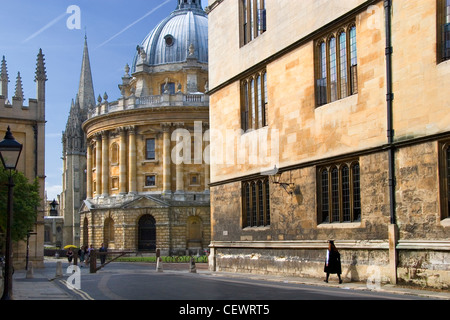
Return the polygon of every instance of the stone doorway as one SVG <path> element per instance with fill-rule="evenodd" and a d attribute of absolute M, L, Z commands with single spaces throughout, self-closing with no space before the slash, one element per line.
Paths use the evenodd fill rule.
<path fill-rule="evenodd" d="M 153 216 L 149 215 L 144 215 L 139 219 L 138 226 L 138 251 L 156 251 L 156 222 Z"/>

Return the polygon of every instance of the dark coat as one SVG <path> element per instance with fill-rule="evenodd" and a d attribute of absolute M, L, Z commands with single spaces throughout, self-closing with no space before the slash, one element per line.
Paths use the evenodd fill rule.
<path fill-rule="evenodd" d="M 341 266 L 340 255 L 338 251 L 331 250 L 329 254 L 328 267 L 326 262 L 325 261 L 324 272 L 331 274 L 342 274 Z"/>

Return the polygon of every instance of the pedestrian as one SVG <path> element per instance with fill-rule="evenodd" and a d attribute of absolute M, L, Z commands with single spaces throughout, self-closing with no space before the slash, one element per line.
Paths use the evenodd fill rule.
<path fill-rule="evenodd" d="M 69 248 L 66 254 L 66 257 L 68 258 L 69 266 L 72 262 L 73 256 L 73 253 L 72 248 Z"/>
<path fill-rule="evenodd" d="M 85 258 L 84 257 L 85 255 L 84 246 L 81 246 L 81 247 L 78 252 L 78 255 L 80 263 L 80 267 L 82 267 L 82 261 L 83 263 Z"/>
<path fill-rule="evenodd" d="M 104 245 L 104 242 L 103 244 L 102 242 L 101 247 L 99 250 L 100 253 L 104 253 L 105 254 L 100 254 L 100 260 L 102 265 L 105 264 L 106 259 L 106 255 L 107 249 Z"/>
<path fill-rule="evenodd" d="M 90 257 L 90 253 L 89 249 L 87 245 L 85 245 L 84 248 L 84 262 L 86 267 L 88 266 Z"/>
<path fill-rule="evenodd" d="M 329 244 L 328 246 L 325 264 L 324 269 L 325 274 L 326 272 L 326 278 L 324 282 L 328 283 L 329 275 L 332 274 L 337 274 L 339 279 L 339 283 L 341 284 L 342 282 L 341 275 L 342 271 L 341 267 L 340 254 L 338 250 L 334 244 L 334 240 L 329 240 Z"/>

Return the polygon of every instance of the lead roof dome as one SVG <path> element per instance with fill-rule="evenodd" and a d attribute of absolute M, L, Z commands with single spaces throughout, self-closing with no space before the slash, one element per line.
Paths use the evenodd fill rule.
<path fill-rule="evenodd" d="M 171 15 L 159 23 L 150 33 L 140 45 L 135 56 L 132 68 L 133 73 L 136 69 L 136 65 L 142 63 L 142 57 L 145 57 L 146 64 L 153 66 L 175 63 L 186 62 L 189 52 L 192 43 L 194 50 L 194 57 L 201 63 L 208 63 L 208 18 L 201 5 L 201 0 L 178 0 L 177 8 L 171 14 Z"/>

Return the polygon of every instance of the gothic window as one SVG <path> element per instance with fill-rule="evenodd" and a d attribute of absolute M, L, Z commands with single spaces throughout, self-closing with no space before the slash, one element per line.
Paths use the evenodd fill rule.
<path fill-rule="evenodd" d="M 316 76 L 316 100 L 317 106 L 321 106 L 357 93 L 357 57 L 356 34 L 356 27 L 353 23 L 337 29 L 330 33 L 324 35 L 316 40 L 316 56 L 315 60 Z"/>
<path fill-rule="evenodd" d="M 255 180 L 244 182 L 242 186 L 242 195 L 243 227 L 255 227 L 270 226 L 270 194 L 268 177 Z"/>
<path fill-rule="evenodd" d="M 322 167 L 318 169 L 318 223 L 340 223 L 360 221 L 361 217 L 360 184 L 360 169 L 358 161 L 350 161 Z"/>
<path fill-rule="evenodd" d="M 255 130 L 267 126 L 267 107 L 268 103 L 267 92 L 267 74 L 265 69 L 261 71 L 251 75 L 241 81 L 241 126 L 244 131 L 251 130 Z"/>
<path fill-rule="evenodd" d="M 437 43 L 438 47 L 437 50 L 438 58 L 438 62 L 444 61 L 450 59 L 450 0 L 437 0 L 437 13 L 438 17 L 437 22 L 437 38 L 438 36 Z"/>
<path fill-rule="evenodd" d="M 146 139 L 146 160 L 155 160 L 156 158 L 156 149 L 155 139 L 153 138 L 149 139 Z"/>
<path fill-rule="evenodd" d="M 241 0 L 240 3 L 241 19 L 241 46 L 245 45 L 255 39 L 262 34 L 267 30 L 265 0 Z"/>

